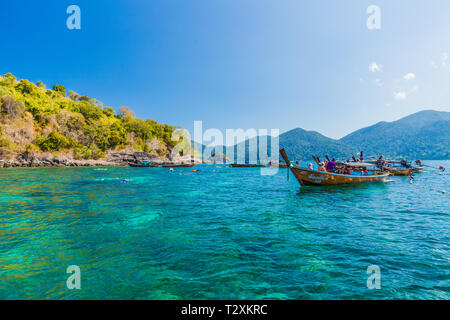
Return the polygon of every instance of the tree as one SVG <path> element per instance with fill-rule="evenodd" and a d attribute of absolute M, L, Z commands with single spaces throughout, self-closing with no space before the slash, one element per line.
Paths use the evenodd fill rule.
<path fill-rule="evenodd" d="M 23 105 L 21 102 L 17 102 L 12 96 L 8 96 L 3 98 L 2 97 L 2 102 L 0 108 L 1 113 L 11 116 L 15 117 L 19 115 L 23 112 Z"/>
<path fill-rule="evenodd" d="M 95 105 L 99 107 L 101 109 L 103 109 L 103 102 L 100 101 L 94 98 L 90 100 L 90 102 Z"/>
<path fill-rule="evenodd" d="M 109 107 L 105 107 L 103 110 L 103 112 L 106 116 L 111 117 L 113 116 L 115 112 L 113 108 Z"/>
<path fill-rule="evenodd" d="M 46 89 L 46 87 L 44 83 L 40 81 L 37 81 L 36 85 L 40 88 L 45 89 Z"/>
<path fill-rule="evenodd" d="M 22 80 L 16 85 L 15 89 L 19 92 L 23 94 L 28 94 L 32 95 L 33 94 L 37 94 L 37 88 L 34 84 L 27 80 Z"/>
<path fill-rule="evenodd" d="M 82 101 L 91 102 L 91 98 L 87 95 L 84 95 L 78 98 L 80 99 L 77 100 Z"/>
<path fill-rule="evenodd" d="M 56 131 L 52 131 L 47 137 L 39 137 L 36 142 L 42 151 L 58 151 L 65 148 L 69 148 L 75 146 L 76 142 L 72 139 L 66 137 Z"/>
<path fill-rule="evenodd" d="M 53 91 L 57 92 L 63 95 L 64 97 L 65 95 L 65 91 L 66 93 L 65 86 L 61 85 L 54 85 L 53 87 Z"/>
<path fill-rule="evenodd" d="M 16 83 L 17 79 L 15 76 L 10 73 L 6 73 L 8 74 L 5 74 L 3 78 L 4 78 L 3 81 L 9 85 L 14 85 Z"/>
<path fill-rule="evenodd" d="M 70 89 L 69 94 L 70 99 L 74 100 L 72 101 L 77 101 L 81 96 L 77 93 L 71 90 Z"/>
<path fill-rule="evenodd" d="M 118 115 L 124 117 L 124 118 L 131 117 L 135 117 L 135 115 L 131 108 L 130 108 L 126 106 L 123 106 L 119 108 L 119 110 Z"/>

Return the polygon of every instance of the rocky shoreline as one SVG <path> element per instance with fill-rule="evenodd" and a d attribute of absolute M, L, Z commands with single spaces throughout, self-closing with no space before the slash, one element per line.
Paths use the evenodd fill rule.
<path fill-rule="evenodd" d="M 42 156 L 20 155 L 14 158 L 6 159 L 0 159 L 0 168 L 21 167 L 84 167 L 88 166 L 92 167 L 97 166 L 126 166 L 128 162 L 147 161 L 157 163 L 168 163 L 172 162 L 165 158 L 159 157 L 146 152 L 135 152 L 129 153 L 125 152 L 109 153 L 105 159 L 93 160 L 78 160 L 65 157 Z"/>

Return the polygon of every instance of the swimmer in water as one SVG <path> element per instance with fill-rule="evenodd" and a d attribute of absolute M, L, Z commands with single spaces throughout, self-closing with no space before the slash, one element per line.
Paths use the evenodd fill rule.
<path fill-rule="evenodd" d="M 414 177 L 413 177 L 412 173 L 409 174 L 410 184 L 413 184 Z"/>

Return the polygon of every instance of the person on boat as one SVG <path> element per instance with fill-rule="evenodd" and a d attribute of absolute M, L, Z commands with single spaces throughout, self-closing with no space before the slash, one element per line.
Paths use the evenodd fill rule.
<path fill-rule="evenodd" d="M 334 172 L 334 171 L 336 168 L 335 158 L 332 158 L 332 160 L 328 162 L 326 168 L 328 172 Z"/>
<path fill-rule="evenodd" d="M 351 173 L 351 172 L 348 166 L 346 165 L 342 165 L 339 170 L 338 173 L 341 174 L 350 175 Z"/>
<path fill-rule="evenodd" d="M 308 168 L 310 170 L 314 170 L 313 167 L 312 163 L 309 163 Z"/>
<path fill-rule="evenodd" d="M 326 172 L 326 170 L 325 166 L 323 162 L 320 162 L 318 167 L 318 171 L 321 171 Z"/>
<path fill-rule="evenodd" d="M 378 164 L 382 164 L 383 160 L 383 156 L 382 154 L 376 162 Z"/>
<path fill-rule="evenodd" d="M 401 166 L 406 167 L 408 167 L 407 161 L 404 159 L 403 158 L 400 162 Z"/>

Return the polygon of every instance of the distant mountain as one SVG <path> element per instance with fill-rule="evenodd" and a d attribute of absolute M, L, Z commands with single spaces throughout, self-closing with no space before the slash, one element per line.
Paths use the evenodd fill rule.
<path fill-rule="evenodd" d="M 396 121 L 390 122 L 380 122 L 374 125 L 356 131 L 339 140 L 355 150 L 364 150 L 367 155 L 377 155 L 382 154 L 389 157 L 416 159 L 450 159 L 450 112 L 443 112 L 428 110 L 415 113 Z"/>
<path fill-rule="evenodd" d="M 329 138 L 315 131 L 307 131 L 300 128 L 296 128 L 280 135 L 279 143 L 281 148 L 285 148 L 288 155 L 294 159 L 300 160 L 311 159 L 312 155 L 318 155 L 321 159 L 326 154 L 331 157 L 342 158 L 349 157 L 353 150 L 352 148 L 339 140 Z"/>
<path fill-rule="evenodd" d="M 280 147 L 285 148 L 290 158 L 297 160 L 311 160 L 313 154 L 323 159 L 325 155 L 341 159 L 349 159 L 360 151 L 364 151 L 365 157 L 383 155 L 388 158 L 405 158 L 410 160 L 421 159 L 450 159 L 450 112 L 443 112 L 428 110 L 418 112 L 393 122 L 380 122 L 374 125 L 360 129 L 338 140 L 329 138 L 315 131 L 308 131 L 298 128 L 291 130 L 280 135 L 279 140 Z M 237 146 L 227 148 L 221 147 L 215 148 L 221 153 L 230 154 L 230 148 L 237 150 Z M 249 139 L 245 142 L 246 148 L 246 156 L 245 161 L 249 161 Z M 256 154 L 256 148 L 251 148 L 250 153 Z M 250 145 L 256 146 L 257 142 Z M 270 141 L 267 148 L 270 149 Z"/>

